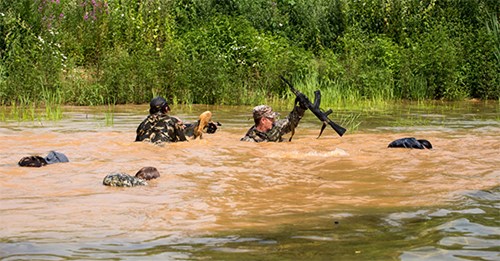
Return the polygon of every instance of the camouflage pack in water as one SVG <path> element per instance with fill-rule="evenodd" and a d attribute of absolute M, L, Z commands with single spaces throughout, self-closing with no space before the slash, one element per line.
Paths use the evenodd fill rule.
<path fill-rule="evenodd" d="M 111 173 L 113 174 L 109 174 L 103 179 L 103 184 L 107 186 L 122 187 L 132 187 L 137 186 L 148 185 L 146 181 L 142 179 L 131 176 L 127 174 L 119 173 Z"/>

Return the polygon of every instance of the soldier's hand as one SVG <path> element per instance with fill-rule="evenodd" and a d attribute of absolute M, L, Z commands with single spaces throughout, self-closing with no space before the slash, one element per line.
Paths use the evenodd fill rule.
<path fill-rule="evenodd" d="M 306 97 L 304 94 L 300 93 L 296 98 L 295 101 L 296 105 L 298 103 L 301 108 L 305 110 L 307 110 L 307 106 L 305 102 L 307 98 Z"/>

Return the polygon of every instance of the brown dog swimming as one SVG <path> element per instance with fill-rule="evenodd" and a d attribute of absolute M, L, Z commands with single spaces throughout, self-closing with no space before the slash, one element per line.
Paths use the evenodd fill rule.
<path fill-rule="evenodd" d="M 212 114 L 210 111 L 206 111 L 201 114 L 200 114 L 199 118 L 197 122 L 197 126 L 194 129 L 193 135 L 193 139 L 196 139 L 197 137 L 201 137 L 199 138 L 202 139 L 203 131 L 208 125 L 209 122 L 211 122 Z"/>
<path fill-rule="evenodd" d="M 191 137 L 195 139 L 199 137 L 200 139 L 204 138 L 202 136 L 205 129 L 206 129 L 206 132 L 211 134 L 216 132 L 215 131 L 217 130 L 217 126 L 221 126 L 222 125 L 218 122 L 213 122 L 212 119 L 212 114 L 210 111 L 206 111 L 201 114 L 200 115 L 196 123 L 189 124 L 185 124 L 185 128 L 184 131 L 185 135 Z"/>

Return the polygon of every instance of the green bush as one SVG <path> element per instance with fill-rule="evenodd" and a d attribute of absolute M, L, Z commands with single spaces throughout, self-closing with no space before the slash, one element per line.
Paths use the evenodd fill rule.
<path fill-rule="evenodd" d="M 427 99 L 444 99 L 451 100 L 469 98 L 500 99 L 500 63 L 499 2 L 492 0 L 425 0 L 371 0 L 359 1 L 337 0 L 279 0 L 275 1 L 253 0 L 176 0 L 124 1 L 90 0 L 22 0 L 0 2 L 0 104 L 5 105 L 23 103 L 37 104 L 51 102 L 84 105 L 115 103 L 144 103 L 157 94 L 179 103 L 250 104 L 291 96 L 278 77 L 282 73 L 310 92 L 320 88 L 325 94 L 325 102 L 355 102 L 360 100 Z"/>
<path fill-rule="evenodd" d="M 1 59 L 2 77 L 0 88 L 0 98 L 3 104 L 12 104 L 20 102 L 20 98 L 30 101 L 39 99 L 43 88 L 55 92 L 59 89 L 59 76 L 64 64 L 66 57 L 61 51 L 61 47 L 57 40 L 58 37 L 53 30 L 48 29 L 48 33 L 40 34 L 40 27 L 34 26 L 30 24 L 32 17 L 24 17 L 22 12 L 17 14 L 11 9 L 6 13 L 2 13 L 2 26 L 3 44 L 5 47 L 1 53 L 2 55 Z"/>

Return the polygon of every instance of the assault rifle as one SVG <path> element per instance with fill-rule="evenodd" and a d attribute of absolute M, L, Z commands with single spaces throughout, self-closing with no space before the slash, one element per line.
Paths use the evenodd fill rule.
<path fill-rule="evenodd" d="M 320 90 L 317 90 L 314 92 L 315 96 L 314 104 L 302 93 L 296 89 L 294 87 L 290 82 L 280 75 L 280 78 L 289 86 L 291 90 L 296 96 L 296 102 L 300 102 L 310 110 L 323 124 L 320 132 L 318 138 L 321 136 L 328 123 L 331 127 L 335 130 L 340 137 L 346 132 L 346 129 L 337 124 L 328 118 L 328 115 L 332 113 L 332 109 L 328 109 L 325 113 L 320 109 L 321 95 Z"/>

